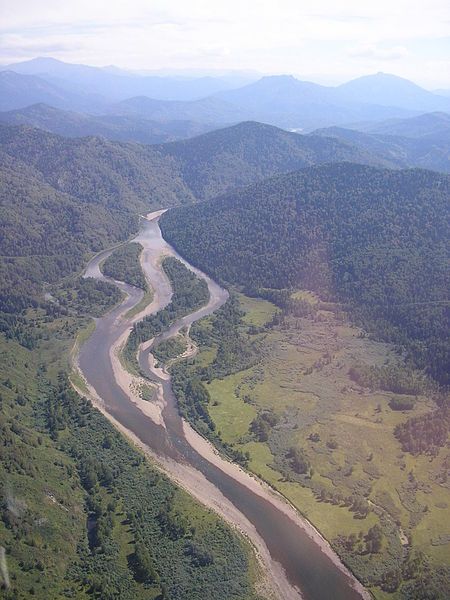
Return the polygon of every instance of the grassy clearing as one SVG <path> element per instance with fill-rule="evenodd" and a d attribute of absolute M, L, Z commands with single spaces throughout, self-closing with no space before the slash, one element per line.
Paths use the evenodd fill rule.
<path fill-rule="evenodd" d="M 404 453 L 393 434 L 395 426 L 411 417 L 430 412 L 435 404 L 428 396 L 418 395 L 413 410 L 395 412 L 389 406 L 393 393 L 359 387 L 349 376 L 349 369 L 357 363 L 380 366 L 402 360 L 390 346 L 364 338 L 358 329 L 350 326 L 327 309 L 326 319 L 320 310 L 313 318 L 287 319 L 282 326 L 270 331 L 265 340 L 266 350 L 262 363 L 251 369 L 212 381 L 207 387 L 211 397 L 209 412 L 223 440 L 238 450 L 249 453 L 248 468 L 281 492 L 333 543 L 342 535 L 364 536 L 377 522 L 383 529 L 382 552 L 364 557 L 344 551 L 337 543 L 336 548 L 364 582 L 398 567 L 401 555 L 400 528 L 412 543 L 409 554 L 419 550 L 425 554 L 430 565 L 437 567 L 450 564 L 449 488 L 440 482 L 439 474 L 445 471 L 445 448 L 434 459 Z M 262 325 L 273 317 L 276 308 L 269 303 L 239 295 L 240 305 L 246 312 L 244 320 L 247 325 Z M 288 447 L 302 448 L 313 470 L 311 477 L 285 476 Z M 260 411 L 269 411 L 278 416 L 278 424 L 273 428 L 268 441 L 258 441 L 250 431 L 250 423 Z M 369 499 L 371 508 L 365 518 L 360 518 L 342 502 L 319 501 L 317 492 L 321 488 L 333 497 L 345 498 L 357 496 Z M 213 360 L 214 348 L 201 349 L 197 360 L 203 367 Z M 381 600 L 397 597 L 398 593 L 388 593 L 375 586 L 375 596 Z M 315 301 L 319 299 L 301 290 L 295 297 Z"/>
<path fill-rule="evenodd" d="M 243 311 L 245 311 L 244 321 L 249 325 L 262 326 L 266 323 L 271 320 L 277 309 L 274 305 L 266 300 L 255 298 L 249 298 L 242 294 L 238 294 L 239 302 Z"/>
<path fill-rule="evenodd" d="M 292 294 L 292 298 L 299 300 L 302 300 L 314 305 L 319 303 L 319 299 L 317 295 L 313 292 L 308 290 L 297 290 Z"/>
<path fill-rule="evenodd" d="M 245 375 L 240 373 L 236 375 L 232 375 L 223 380 L 214 380 L 211 384 L 207 386 L 211 397 L 211 403 L 209 411 L 221 434 L 222 439 L 228 443 L 235 443 L 240 441 L 244 437 L 248 435 L 249 427 L 257 412 L 254 407 L 246 403 L 240 398 L 236 396 L 235 391 L 238 384 L 241 383 Z"/>

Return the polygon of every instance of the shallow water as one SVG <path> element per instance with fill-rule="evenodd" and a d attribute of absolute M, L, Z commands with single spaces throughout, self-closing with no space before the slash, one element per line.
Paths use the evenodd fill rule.
<path fill-rule="evenodd" d="M 80 350 L 79 364 L 84 376 L 104 402 L 107 412 L 134 434 L 158 455 L 186 463 L 202 473 L 253 524 L 265 543 L 273 559 L 282 565 L 289 581 L 300 589 L 305 600 L 358 600 L 362 597 L 352 586 L 352 581 L 322 550 L 318 544 L 297 524 L 268 500 L 260 496 L 204 458 L 190 446 L 183 433 L 183 428 L 169 380 L 163 380 L 150 370 L 148 358 L 149 349 L 139 354 L 140 367 L 150 379 L 157 381 L 162 385 L 166 404 L 162 412 L 166 428 L 156 424 L 131 401 L 115 381 L 109 353 L 111 347 L 131 325 L 131 321 L 119 318 L 142 299 L 142 292 L 131 286 L 118 282 L 119 287 L 129 295 L 126 301 L 96 322 L 96 330 Z M 171 291 L 169 281 L 154 264 L 155 259 L 170 248 L 162 237 L 157 220 L 143 222 L 142 230 L 135 240 L 144 244 L 143 260 L 146 273 L 153 286 L 158 310 L 170 303 Z M 211 297 L 207 306 L 177 321 L 159 339 L 167 338 L 186 326 L 218 309 L 228 299 L 228 292 L 182 259 L 185 264 L 207 281 Z M 110 252 L 106 251 L 89 262 L 85 276 L 102 277 L 98 265 Z"/>

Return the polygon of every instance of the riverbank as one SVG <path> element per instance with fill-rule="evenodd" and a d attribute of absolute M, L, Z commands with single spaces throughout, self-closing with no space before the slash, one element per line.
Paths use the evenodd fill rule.
<path fill-rule="evenodd" d="M 121 423 L 109 413 L 107 407 L 93 387 L 88 385 L 93 402 L 120 430 L 161 466 L 168 475 L 203 504 L 214 510 L 246 536 L 257 550 L 257 554 L 263 565 L 268 578 L 267 588 L 272 590 L 271 594 L 276 598 L 296 599 L 301 598 L 300 592 L 289 581 L 279 562 L 273 560 L 266 544 L 256 528 L 234 504 L 213 484 L 200 472 L 184 462 L 179 462 L 167 457 L 160 457 L 132 431 Z M 126 372 L 119 358 L 120 350 L 126 340 L 133 323 L 147 315 L 158 311 L 170 301 L 170 287 L 160 265 L 162 256 L 169 254 L 178 257 L 173 249 L 165 243 L 156 248 L 150 241 L 139 236 L 135 239 L 144 246 L 143 261 L 144 271 L 154 290 L 153 300 L 145 309 L 130 320 L 124 320 L 124 315 L 133 307 L 127 306 L 115 316 L 117 322 L 121 322 L 123 330 L 115 339 L 109 349 L 109 358 L 116 382 L 129 399 L 141 412 L 155 423 L 165 427 L 163 412 L 165 404 L 161 387 L 155 403 L 142 400 L 136 392 L 136 378 Z M 265 500 L 290 519 L 293 525 L 300 528 L 330 560 L 348 580 L 360 598 L 371 598 L 370 594 L 360 585 L 340 561 L 324 538 L 283 499 L 266 485 L 242 470 L 236 464 L 225 461 L 210 444 L 183 422 L 183 431 L 187 443 L 201 456 L 224 473 L 257 496 Z M 217 290 L 218 286 L 205 277 L 212 293 L 207 309 L 199 309 L 192 317 L 200 318 L 213 310 L 218 298 Z M 151 221 L 157 220 L 161 210 L 146 217 Z M 186 323 L 181 320 L 178 330 Z M 148 367 L 155 369 L 154 364 Z M 198 275 L 204 275 L 195 270 Z M 197 319 L 191 318 L 190 322 Z"/>

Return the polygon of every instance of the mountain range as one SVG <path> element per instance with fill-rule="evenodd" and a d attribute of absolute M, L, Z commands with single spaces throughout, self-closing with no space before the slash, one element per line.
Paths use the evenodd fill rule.
<path fill-rule="evenodd" d="M 241 85 L 245 79 L 222 77 L 181 78 L 177 77 L 143 76 L 117 69 L 104 69 L 82 65 L 73 65 L 52 59 L 35 59 L 27 62 L 5 66 L 0 73 L 0 109 L 5 111 L 23 108 L 32 104 L 43 103 L 59 108 L 98 114 L 133 115 L 155 121 L 186 120 L 215 125 L 230 124 L 245 120 L 256 120 L 290 129 L 309 131 L 321 127 L 416 116 L 424 112 L 450 112 L 450 98 L 426 90 L 405 79 L 382 73 L 362 77 L 335 87 L 321 85 L 285 75 L 264 77 Z"/>
<path fill-rule="evenodd" d="M 231 87 L 236 87 L 249 81 L 248 76 L 192 77 L 149 75 L 139 75 L 135 73 L 113 67 L 101 68 L 78 64 L 67 63 L 51 58 L 41 57 L 19 63 L 4 66 L 0 68 L 4 71 L 12 71 L 19 74 L 38 77 L 53 84 L 70 93 L 77 92 L 95 94 L 111 101 L 119 101 L 134 96 L 145 95 L 156 99 L 175 100 L 191 100 L 207 96 Z"/>
<path fill-rule="evenodd" d="M 214 126 L 189 120 L 152 121 L 143 117 L 132 115 L 91 115 L 87 113 L 59 109 L 44 103 L 39 103 L 24 108 L 0 113 L 0 122 L 12 125 L 27 125 L 68 137 L 101 136 L 112 140 L 125 141 L 132 141 L 144 144 L 157 144 L 195 136 L 210 130 Z"/>

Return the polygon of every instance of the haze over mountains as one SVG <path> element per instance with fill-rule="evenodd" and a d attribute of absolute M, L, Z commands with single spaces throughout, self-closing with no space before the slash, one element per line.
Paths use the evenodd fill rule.
<path fill-rule="evenodd" d="M 191 100 L 207 96 L 228 88 L 242 85 L 248 82 L 248 77 L 239 74 L 235 76 L 209 77 L 183 77 L 152 75 L 141 75 L 114 67 L 101 68 L 78 64 L 65 63 L 52 58 L 38 58 L 2 67 L 2 71 L 12 71 L 19 74 L 37 76 L 70 92 L 80 92 L 96 94 L 108 100 L 119 101 L 134 96 L 145 95 L 156 99 L 175 100 Z"/>
<path fill-rule="evenodd" d="M 152 121 L 143 117 L 132 115 L 91 115 L 74 111 L 66 111 L 44 103 L 38 103 L 24 108 L 0 113 L 0 122 L 13 125 L 28 125 L 69 137 L 79 137 L 93 135 L 121 141 L 133 141 L 145 144 L 156 144 L 194 136 L 205 132 L 216 126 L 187 120 L 159 121 Z"/>
<path fill-rule="evenodd" d="M 143 76 L 113 68 L 104 69 L 66 63 L 47 58 L 28 61 L 3 67 L 0 73 L 0 109 L 5 111 L 21 108 L 37 103 L 45 103 L 58 108 L 81 111 L 97 114 L 131 114 L 153 120 L 189 120 L 211 124 L 230 124 L 244 120 L 257 120 L 286 128 L 308 130 L 327 126 L 414 116 L 424 112 L 450 111 L 450 98 L 428 91 L 411 82 L 396 76 L 380 73 L 359 78 L 335 87 L 324 86 L 285 75 L 263 77 L 256 81 L 248 81 L 244 75 L 192 78 Z"/>

